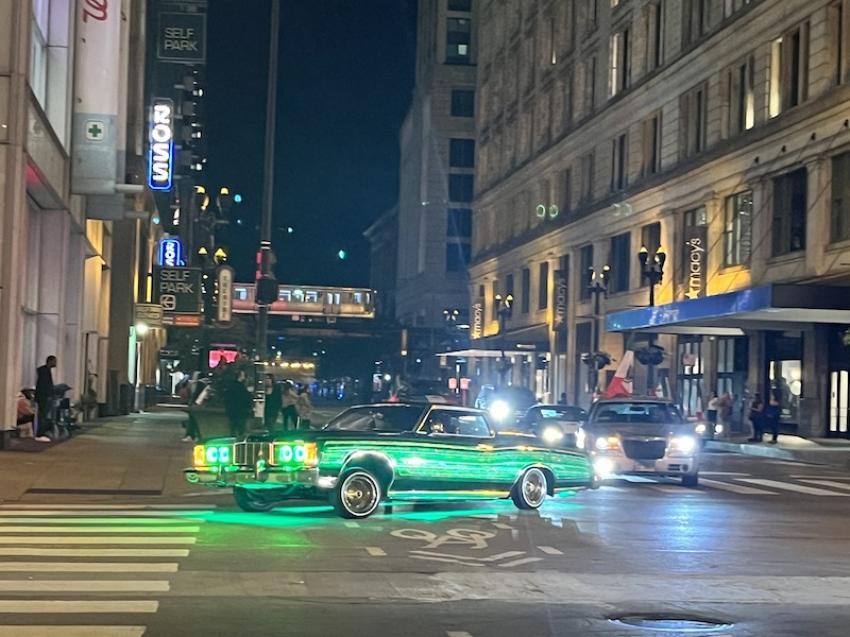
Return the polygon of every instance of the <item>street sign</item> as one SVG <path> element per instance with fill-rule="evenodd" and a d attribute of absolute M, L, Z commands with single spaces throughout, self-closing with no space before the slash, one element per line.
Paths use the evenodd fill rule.
<path fill-rule="evenodd" d="M 174 237 L 160 238 L 158 254 L 159 265 L 167 267 L 180 267 L 185 265 L 183 244 L 179 238 Z"/>
<path fill-rule="evenodd" d="M 202 298 L 201 289 L 202 273 L 200 269 L 194 268 L 164 267 L 156 267 L 154 271 L 154 282 L 153 301 L 161 305 L 166 315 L 197 315 L 201 314 Z"/>
<path fill-rule="evenodd" d="M 135 323 L 143 323 L 150 328 L 161 328 L 163 324 L 163 310 L 162 306 L 155 304 L 140 303 L 135 305 Z"/>
<path fill-rule="evenodd" d="M 167 98 L 154 98 L 151 110 L 149 128 L 148 184 L 151 190 L 158 191 L 170 191 L 173 184 L 174 160 L 174 104 L 172 100 Z"/>
<path fill-rule="evenodd" d="M 229 266 L 220 266 L 217 271 L 218 294 L 217 301 L 217 311 L 216 322 L 222 325 L 226 325 L 230 323 L 232 319 L 233 303 L 233 287 L 235 275 L 234 269 Z"/>
<path fill-rule="evenodd" d="M 472 340 L 477 340 L 483 337 L 484 323 L 484 299 L 479 299 L 473 304 L 472 311 L 472 319 L 471 332 L 470 336 Z"/>
<path fill-rule="evenodd" d="M 206 59 L 206 25 L 207 17 L 205 13 L 160 12 L 157 38 L 157 58 L 161 60 L 189 64 L 195 64 L 204 63 Z"/>

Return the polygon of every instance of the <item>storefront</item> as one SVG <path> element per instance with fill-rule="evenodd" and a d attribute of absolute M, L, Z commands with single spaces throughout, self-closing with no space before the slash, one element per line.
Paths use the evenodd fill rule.
<path fill-rule="evenodd" d="M 756 392 L 763 397 L 775 396 L 781 406 L 782 430 L 806 436 L 850 436 L 850 349 L 844 345 L 843 336 L 850 322 L 850 294 L 836 293 L 837 288 L 822 286 L 768 285 L 650 308 L 642 308 L 610 314 L 605 320 L 608 332 L 669 334 L 676 337 L 673 397 L 689 415 L 704 411 L 711 393 L 728 394 L 734 399 L 732 417 L 742 432 L 746 430 L 746 407 Z"/>

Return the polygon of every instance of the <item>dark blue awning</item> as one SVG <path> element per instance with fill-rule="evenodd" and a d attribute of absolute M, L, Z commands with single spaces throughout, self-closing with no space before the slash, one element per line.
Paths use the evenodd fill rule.
<path fill-rule="evenodd" d="M 797 329 L 816 323 L 850 324 L 850 288 L 810 285 L 765 285 L 723 294 L 682 301 L 660 306 L 638 308 L 609 314 L 606 318 L 606 330 L 610 332 L 647 331 L 676 334 L 739 335 L 746 329 Z"/>

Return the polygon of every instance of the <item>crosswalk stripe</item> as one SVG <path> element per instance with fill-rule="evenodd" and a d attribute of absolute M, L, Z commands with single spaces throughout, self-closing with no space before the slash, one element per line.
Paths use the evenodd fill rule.
<path fill-rule="evenodd" d="M 0 614 L 59 614 L 78 613 L 83 614 L 106 613 L 113 614 L 136 613 L 156 613 L 160 604 L 156 601 L 117 601 L 61 600 L 34 600 L 17 599 L 13 600 L 0 600 Z"/>
<path fill-rule="evenodd" d="M 26 626 L 16 625 L 14 626 L 0 626 L 0 637 L 142 637 L 147 629 L 143 626 L 74 626 L 46 625 L 38 626 L 34 625 Z"/>
<path fill-rule="evenodd" d="M 178 569 L 178 563 L 122 562 L 20 562 L 16 561 L 6 562 L 0 561 L 0 572 L 75 572 L 98 573 L 126 573 L 135 572 L 142 573 L 176 573 Z"/>
<path fill-rule="evenodd" d="M 696 494 L 701 493 L 692 489 L 688 489 L 681 486 L 660 484 L 650 485 L 650 489 L 664 493 L 680 495 Z"/>
<path fill-rule="evenodd" d="M 167 580 L 19 580 L 0 580 L 0 592 L 75 592 L 98 593 L 151 592 L 169 592 L 171 583 Z"/>
<path fill-rule="evenodd" d="M 553 547 L 547 546 L 538 546 L 539 550 L 549 555 L 563 555 L 563 552 Z"/>
<path fill-rule="evenodd" d="M 105 545 L 144 544 L 195 544 L 195 537 L 149 537 L 104 536 L 96 537 L 66 536 L 40 536 L 36 537 L 24 536 L 0 536 L 0 544 L 14 545 L 19 544 L 59 545 L 64 544 L 100 544 Z"/>
<path fill-rule="evenodd" d="M 169 558 L 186 557 L 190 554 L 188 549 L 173 549 L 123 548 L 44 548 L 40 546 L 36 547 L 6 547 L 0 546 L 0 556 L 7 557 L 93 557 L 97 558 L 110 557 L 121 557 L 146 558 L 165 557 Z"/>
<path fill-rule="evenodd" d="M 764 490 L 732 483 L 722 482 L 700 477 L 700 481 L 704 486 L 708 486 L 712 488 L 731 492 L 742 495 L 778 495 L 776 492 Z"/>
<path fill-rule="evenodd" d="M 656 484 L 656 480 L 648 477 L 633 475 L 635 476 L 624 476 L 618 479 L 632 483 L 643 483 Z"/>
<path fill-rule="evenodd" d="M 472 637 L 474 636 L 470 633 L 465 631 L 447 631 L 447 637 Z"/>
<path fill-rule="evenodd" d="M 843 483 L 831 480 L 819 480 L 803 480 L 804 482 L 821 486 L 834 488 L 842 490 L 850 490 L 850 483 Z"/>
<path fill-rule="evenodd" d="M 754 478 L 739 478 L 740 481 L 758 485 L 760 486 L 776 488 L 782 490 L 810 495 L 821 496 L 837 496 L 850 497 L 850 493 L 840 493 L 823 489 L 766 479 Z"/>
<path fill-rule="evenodd" d="M 378 547 L 366 547 L 366 550 L 370 556 L 377 557 L 382 557 L 387 555 L 385 551 Z"/>
<path fill-rule="evenodd" d="M 85 511 L 86 516 L 115 517 L 152 518 L 171 517 L 194 517 L 212 514 L 212 510 L 182 511 L 136 511 L 104 510 L 98 509 Z M 69 511 L 62 510 L 0 509 L 0 516 L 54 517 L 64 515 L 80 515 L 81 511 L 77 510 Z"/>
<path fill-rule="evenodd" d="M 197 505 L 189 504 L 163 504 L 159 505 L 151 504 L 100 504 L 96 503 L 88 504 L 31 504 L 15 503 L 13 504 L 0 504 L 0 510 L 8 509 L 59 510 L 84 510 L 88 509 L 99 510 L 176 510 L 180 511 L 187 510 L 199 510 L 206 511 L 211 509 L 215 509 L 217 505 L 213 505 L 201 504 Z"/>
<path fill-rule="evenodd" d="M 791 478 L 796 479 L 822 479 L 825 477 L 822 475 L 791 475 Z M 850 476 L 828 476 L 831 480 L 850 481 Z"/>
<path fill-rule="evenodd" d="M 108 525 L 117 524 L 141 526 L 159 526 L 189 524 L 202 524 L 203 520 L 175 518 L 147 518 L 90 517 L 58 517 L 52 518 L 30 517 L 9 517 L 0 519 L 0 527 L 7 524 L 31 524 L 46 525 L 63 524 L 86 525 Z"/>
<path fill-rule="evenodd" d="M 13 526 L 0 526 L 0 534 L 7 533 L 81 533 L 157 533 L 161 534 L 172 533 L 197 533 L 201 527 L 193 526 L 158 526 L 148 527 L 126 526 Z"/>

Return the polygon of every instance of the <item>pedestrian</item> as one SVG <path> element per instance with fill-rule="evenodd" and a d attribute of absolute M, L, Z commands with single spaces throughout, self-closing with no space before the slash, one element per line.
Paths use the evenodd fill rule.
<path fill-rule="evenodd" d="M 280 387 L 275 381 L 275 377 L 271 374 L 267 374 L 264 379 L 264 393 L 265 397 L 264 404 L 264 425 L 267 430 L 274 431 L 276 426 L 279 414 L 282 408 L 282 395 Z"/>
<path fill-rule="evenodd" d="M 297 396 L 296 407 L 299 419 L 298 426 L 299 429 L 310 429 L 313 407 L 309 390 L 306 386 L 305 386 L 300 389 Z"/>
<path fill-rule="evenodd" d="M 712 392 L 707 405 L 706 415 L 709 423 L 711 436 L 713 437 L 718 418 L 718 412 L 720 405 L 720 400 L 715 392 Z"/>
<path fill-rule="evenodd" d="M 244 435 L 247 421 L 251 413 L 253 398 L 245 383 L 246 377 L 244 371 L 239 371 L 236 377 L 226 382 L 224 393 L 225 412 L 227 417 L 232 437 L 240 437 Z"/>
<path fill-rule="evenodd" d="M 286 430 L 297 428 L 298 418 L 297 405 L 297 395 L 294 386 L 288 382 L 284 385 L 282 399 L 283 429 Z"/>
<path fill-rule="evenodd" d="M 764 403 L 759 393 L 755 393 L 751 402 L 749 414 L 749 419 L 753 428 L 753 436 L 751 439 L 752 442 L 762 442 L 764 430 L 764 424 L 763 420 L 764 414 Z"/>
<path fill-rule="evenodd" d="M 209 381 L 205 379 L 200 379 L 190 384 L 188 411 L 188 420 L 186 423 L 186 434 L 182 440 L 184 442 L 194 442 L 201 440 L 201 434 L 197 416 L 197 413 L 207 401 L 211 393 Z"/>
<path fill-rule="evenodd" d="M 19 437 L 24 438 L 34 438 L 35 412 L 32 402 L 34 395 L 33 389 L 23 389 L 18 393 L 17 400 L 17 414 L 16 425 Z"/>
<path fill-rule="evenodd" d="M 763 419 L 765 429 L 769 429 L 772 435 L 771 444 L 776 444 L 778 440 L 780 420 L 782 409 L 778 396 L 773 392 L 771 392 L 769 404 L 764 408 Z"/>
<path fill-rule="evenodd" d="M 37 405 L 37 419 L 35 431 L 35 440 L 41 442 L 51 442 L 50 438 L 46 436 L 47 431 L 52 430 L 54 422 L 55 389 L 53 380 L 52 371 L 56 366 L 57 362 L 56 356 L 51 355 L 46 358 L 45 364 L 37 368 L 37 378 L 35 392 L 35 397 Z"/>
<path fill-rule="evenodd" d="M 727 391 L 719 398 L 718 413 L 718 423 L 721 425 L 720 432 L 730 432 L 731 420 L 734 402 L 731 393 Z"/>
<path fill-rule="evenodd" d="M 560 395 L 558 402 L 558 405 L 562 405 L 565 406 L 568 404 L 567 400 L 567 396 L 566 392 L 562 392 Z"/>

